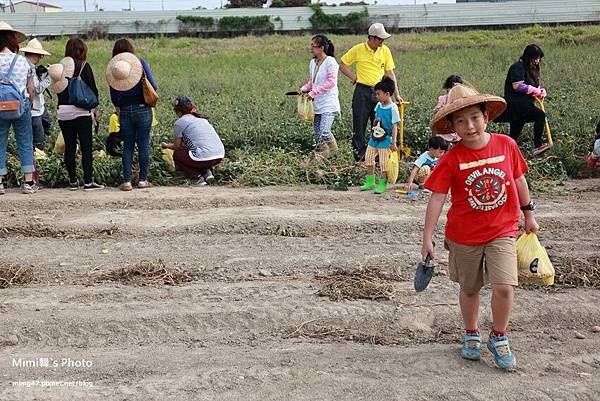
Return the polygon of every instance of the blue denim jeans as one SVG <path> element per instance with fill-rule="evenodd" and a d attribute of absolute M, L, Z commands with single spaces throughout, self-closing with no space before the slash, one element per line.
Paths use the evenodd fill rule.
<path fill-rule="evenodd" d="M 34 172 L 33 149 L 33 140 L 31 114 L 29 102 L 25 100 L 25 112 L 20 118 L 12 120 L 4 120 L 0 119 L 0 176 L 5 176 L 8 172 L 6 166 L 8 138 L 11 124 L 14 130 L 16 142 L 19 154 L 20 164 L 20 170 L 22 174 Z"/>
<path fill-rule="evenodd" d="M 136 143 L 138 148 L 140 169 L 139 178 L 141 182 L 147 180 L 149 165 L 149 157 L 150 135 L 152 120 L 152 109 L 145 105 L 130 105 L 120 108 L 120 132 L 124 142 L 123 147 L 122 161 L 123 167 L 123 182 L 130 182 L 132 178 L 132 173 L 133 155 Z"/>

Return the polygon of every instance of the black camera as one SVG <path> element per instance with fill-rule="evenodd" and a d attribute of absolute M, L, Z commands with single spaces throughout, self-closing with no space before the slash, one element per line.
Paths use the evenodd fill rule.
<path fill-rule="evenodd" d="M 40 65 L 36 67 L 36 74 L 39 78 L 40 77 L 48 72 L 48 66 L 46 65 Z"/>

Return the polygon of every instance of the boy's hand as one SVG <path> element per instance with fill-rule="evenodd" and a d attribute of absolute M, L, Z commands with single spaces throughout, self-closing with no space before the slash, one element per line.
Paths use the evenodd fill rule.
<path fill-rule="evenodd" d="M 431 258 L 434 259 L 436 258 L 434 246 L 432 240 L 423 240 L 422 248 L 421 253 L 422 257 L 422 261 L 426 259 L 427 255 L 431 255 Z"/>
<path fill-rule="evenodd" d="M 167 147 L 167 143 L 163 142 L 160 143 L 160 148 L 162 149 L 166 149 Z"/>
<path fill-rule="evenodd" d="M 537 234 L 539 227 L 534 215 L 532 212 L 525 212 L 524 215 L 524 229 L 527 234 L 532 233 Z"/>
<path fill-rule="evenodd" d="M 392 143 L 390 147 L 390 150 L 394 152 L 399 150 L 398 149 L 398 148 L 396 144 L 394 143 Z"/>

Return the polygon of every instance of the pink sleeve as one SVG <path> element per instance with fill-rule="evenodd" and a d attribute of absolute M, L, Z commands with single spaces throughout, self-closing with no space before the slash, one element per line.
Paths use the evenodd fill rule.
<path fill-rule="evenodd" d="M 312 81 L 309 76 L 309 78 L 308 81 L 301 87 L 301 91 L 303 92 L 307 92 L 311 90 L 312 88 Z"/>
<path fill-rule="evenodd" d="M 333 68 L 328 71 L 326 76 L 326 80 L 324 84 L 313 88 L 309 94 L 313 98 L 315 95 L 323 93 L 335 87 L 337 83 L 337 78 L 338 72 L 337 68 Z"/>
<path fill-rule="evenodd" d="M 443 95 L 438 97 L 438 102 L 434 108 L 434 111 L 436 111 L 446 105 L 447 101 L 447 95 Z"/>

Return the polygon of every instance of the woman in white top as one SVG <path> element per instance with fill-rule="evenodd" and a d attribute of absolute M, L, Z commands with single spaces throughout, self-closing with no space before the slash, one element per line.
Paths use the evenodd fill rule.
<path fill-rule="evenodd" d="M 300 91 L 308 94 L 309 98 L 313 100 L 314 110 L 315 115 L 313 124 L 315 139 L 317 146 L 317 152 L 323 154 L 337 149 L 337 143 L 331 129 L 334 119 L 340 112 L 340 106 L 338 97 L 338 93 L 337 81 L 339 66 L 334 57 L 334 45 L 325 35 L 317 35 L 312 38 L 310 49 L 313 58 L 310 62 L 309 67 L 309 79 L 306 84 L 301 87 Z"/>
<path fill-rule="evenodd" d="M 27 38 L 23 33 L 15 30 L 7 23 L 0 21 L 0 77 L 10 81 L 21 95 L 22 101 L 20 110 L 15 112 L 13 117 L 3 114 L 0 118 L 0 195 L 4 193 L 3 177 L 8 173 L 6 166 L 7 147 L 10 127 L 13 127 L 21 165 L 20 171 L 24 175 L 25 181 L 22 186 L 23 193 L 29 194 L 37 192 L 38 188 L 33 181 L 34 164 L 33 157 L 33 145 L 31 119 L 31 110 L 30 99 L 34 97 L 33 76 L 34 72 L 25 57 L 18 55 L 19 44 Z"/>

